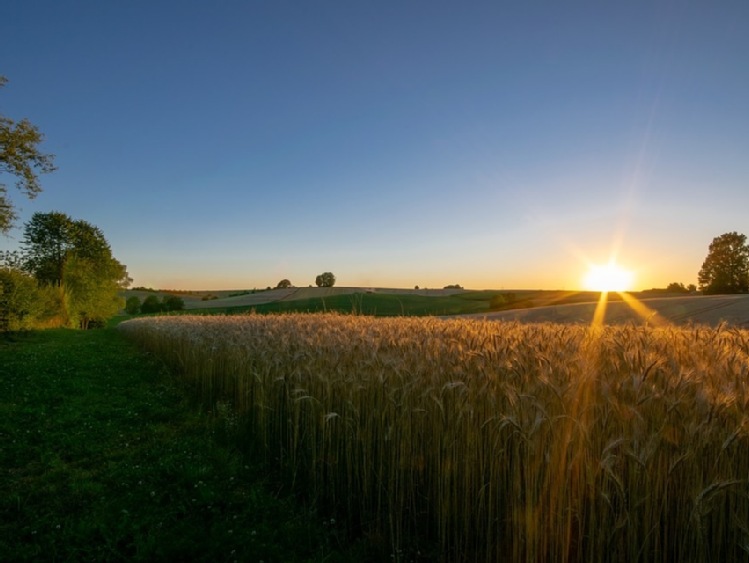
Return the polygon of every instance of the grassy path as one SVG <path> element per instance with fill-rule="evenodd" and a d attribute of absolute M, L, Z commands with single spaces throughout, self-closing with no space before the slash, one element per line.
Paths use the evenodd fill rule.
<path fill-rule="evenodd" d="M 226 443 L 226 420 L 216 419 L 189 402 L 182 387 L 153 359 L 145 355 L 111 329 L 95 331 L 44 331 L 0 342 L 0 560 L 91 561 L 348 561 L 352 556 L 337 551 L 336 528 L 274 492 L 270 481 L 263 477 L 263 469 L 245 460 Z"/>

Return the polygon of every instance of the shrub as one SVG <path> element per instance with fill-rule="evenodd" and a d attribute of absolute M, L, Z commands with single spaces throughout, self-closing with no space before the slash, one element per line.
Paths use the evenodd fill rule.
<path fill-rule="evenodd" d="M 134 315 L 140 313 L 141 303 L 140 299 L 136 296 L 130 296 L 126 301 L 125 310 L 127 314 Z"/>
<path fill-rule="evenodd" d="M 141 305 L 141 312 L 145 314 L 157 313 L 162 311 L 163 307 L 162 303 L 156 295 L 148 295 L 145 299 Z"/>
<path fill-rule="evenodd" d="M 169 296 L 164 296 L 162 303 L 162 310 L 167 311 L 177 311 L 184 310 L 185 304 L 183 299 L 174 295 Z"/>

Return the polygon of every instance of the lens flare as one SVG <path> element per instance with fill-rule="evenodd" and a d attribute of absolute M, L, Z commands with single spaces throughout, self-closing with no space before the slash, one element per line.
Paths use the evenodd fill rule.
<path fill-rule="evenodd" d="M 585 289 L 598 292 L 623 292 L 631 289 L 634 276 L 632 272 L 625 269 L 613 262 L 603 265 L 591 265 L 583 281 Z"/>

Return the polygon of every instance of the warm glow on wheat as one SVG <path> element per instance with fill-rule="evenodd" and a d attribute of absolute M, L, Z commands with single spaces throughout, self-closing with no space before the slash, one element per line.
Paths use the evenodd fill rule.
<path fill-rule="evenodd" d="M 443 561 L 563 561 L 571 563 L 598 561 L 645 561 L 654 563 L 744 560 L 749 517 L 749 387 L 746 382 L 749 359 L 749 330 L 659 327 L 526 324 L 427 318 L 381 318 L 332 315 L 242 316 L 238 317 L 152 317 L 128 321 L 119 328 L 155 353 L 190 383 L 248 452 L 282 469 L 307 500 L 389 546 L 381 560 L 409 561 L 417 546 L 432 545 Z"/>

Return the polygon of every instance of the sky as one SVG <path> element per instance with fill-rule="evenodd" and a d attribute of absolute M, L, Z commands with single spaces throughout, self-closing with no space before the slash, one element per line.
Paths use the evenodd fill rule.
<path fill-rule="evenodd" d="M 502 1 L 380 0 L 71 1 L 5 0 L 0 7 L 0 73 L 10 80 L 0 91 L 0 113 L 16 120 L 27 116 L 45 135 L 43 150 L 54 154 L 58 171 L 41 177 L 44 191 L 32 201 L 13 188 L 13 177 L 1 176 L 20 212 L 19 228 L 0 240 L 0 250 L 18 248 L 23 224 L 35 212 L 59 211 L 99 226 L 137 286 L 180 289 L 246 289 L 272 286 L 285 277 L 298 287 L 313 284 L 317 273 L 334 272 L 339 286 L 435 288 L 457 283 L 467 288 L 524 289 L 579 289 L 589 265 L 615 261 L 634 272 L 634 290 L 694 282 L 713 238 L 727 232 L 749 233 L 749 2 L 740 1 Z"/>

